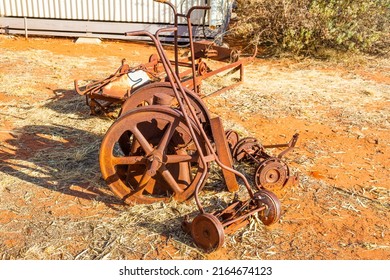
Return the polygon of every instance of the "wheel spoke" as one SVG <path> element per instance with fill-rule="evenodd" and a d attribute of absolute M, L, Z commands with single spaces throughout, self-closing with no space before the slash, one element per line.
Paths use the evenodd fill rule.
<path fill-rule="evenodd" d="M 178 178 L 178 183 L 179 181 L 182 185 L 184 184 L 187 188 L 191 183 L 192 179 L 191 168 L 191 164 L 187 162 L 180 162 L 179 164 L 180 172 Z"/>
<path fill-rule="evenodd" d="M 130 154 L 133 155 L 137 154 L 137 150 L 140 148 L 140 144 L 139 143 L 135 137 L 132 137 L 131 141 L 131 145 Z"/>
<path fill-rule="evenodd" d="M 168 164 L 184 162 L 196 162 L 198 158 L 198 156 L 196 155 L 189 155 L 185 154 L 187 155 L 167 155 L 166 158 L 166 163 Z"/>
<path fill-rule="evenodd" d="M 148 154 L 152 153 L 153 149 L 150 145 L 148 141 L 144 136 L 140 130 L 139 130 L 135 125 L 132 130 L 132 132 L 134 136 L 145 152 L 147 154 Z"/>
<path fill-rule="evenodd" d="M 146 169 L 139 183 L 138 187 L 136 191 L 138 193 L 142 193 L 142 191 L 146 188 L 149 181 L 150 181 L 151 177 L 148 171 L 148 169 Z"/>
<path fill-rule="evenodd" d="M 176 119 L 172 122 L 168 123 L 165 129 L 165 131 L 161 140 L 159 144 L 158 145 L 157 150 L 162 153 L 165 151 L 168 145 L 168 144 L 172 137 L 179 123 L 179 121 L 180 120 Z"/>
<path fill-rule="evenodd" d="M 170 171 L 163 165 L 160 169 L 161 175 L 168 184 L 168 186 L 174 193 L 179 194 L 177 193 L 182 193 L 183 191 L 178 184 L 176 180 L 172 175 Z"/>
<path fill-rule="evenodd" d="M 146 160 L 144 157 L 140 156 L 126 156 L 122 157 L 113 157 L 111 161 L 111 162 L 113 166 L 120 165 L 125 165 L 142 164 L 146 164 Z"/>

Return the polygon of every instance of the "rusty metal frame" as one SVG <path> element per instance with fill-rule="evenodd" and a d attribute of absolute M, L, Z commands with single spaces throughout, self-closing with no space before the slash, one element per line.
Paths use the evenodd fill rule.
<path fill-rule="evenodd" d="M 196 153 L 196 162 L 202 167 L 198 169 L 197 178 L 191 187 L 196 205 L 200 214 L 190 223 L 186 217 L 182 225 L 184 230 L 191 233 L 196 244 L 206 250 L 219 248 L 224 242 L 224 233 L 231 232 L 247 223 L 250 216 L 257 213 L 265 225 L 273 224 L 279 220 L 281 212 L 280 203 L 276 195 L 261 186 L 256 185 L 256 193 L 252 188 L 246 176 L 241 172 L 234 169 L 232 156 L 227 138 L 221 121 L 218 117 L 207 120 L 211 128 L 211 136 L 206 130 L 198 115 L 193 103 L 192 94 L 198 98 L 196 90 L 202 80 L 218 73 L 231 69 L 240 71 L 241 80 L 243 77 L 243 61 L 237 61 L 219 69 L 196 76 L 196 67 L 200 67 L 200 63 L 196 64 L 194 55 L 192 55 L 190 63 L 178 61 L 177 43 L 175 46 L 175 64 L 170 61 L 159 38 L 162 32 L 177 32 L 177 17 L 182 16 L 187 16 L 189 31 L 191 26 L 190 18 L 191 12 L 197 9 L 208 9 L 208 7 L 193 6 L 186 15 L 175 13 L 175 26 L 159 29 L 154 35 L 148 31 L 134 31 L 125 33 L 126 36 L 145 36 L 150 38 L 156 48 L 158 55 L 158 59 L 154 59 L 146 66 L 155 70 L 161 64 L 165 72 L 166 78 L 170 86 L 168 91 L 162 86 L 168 83 L 163 83 L 155 87 L 144 86 L 150 91 L 142 91 L 142 86 L 138 93 L 132 94 L 136 101 L 144 98 L 153 99 L 153 102 L 146 102 L 148 107 L 138 107 L 131 95 L 121 109 L 124 109 L 123 115 L 116 121 L 125 129 L 130 129 L 135 137 L 137 133 L 129 128 L 135 125 L 142 120 L 142 114 L 150 114 L 148 110 L 163 114 L 164 118 L 170 114 L 179 120 L 188 130 L 190 139 L 195 147 Z M 199 198 L 199 193 L 203 187 L 209 171 L 210 162 L 215 162 L 221 170 L 228 190 L 232 192 L 239 190 L 238 179 L 242 181 L 250 198 L 243 201 L 236 199 L 225 209 L 208 213 Z M 145 157 L 136 155 L 129 159 L 125 154 L 126 162 L 129 166 L 135 162 L 145 161 L 145 172 L 140 181 L 141 186 L 146 186 L 148 180 L 159 172 L 164 161 L 164 150 L 171 134 L 171 122 L 161 138 L 161 142 L 155 148 L 144 138 L 137 138 L 146 153 Z M 275 159 L 264 152 L 263 148 L 287 148 L 277 156 L 274 165 L 268 165 L 269 169 L 278 164 L 280 159 L 295 146 L 298 138 L 298 133 L 286 144 L 259 146 L 259 155 L 251 153 L 250 149 L 244 151 L 263 167 L 266 160 Z M 84 91 L 78 92 L 82 94 L 95 94 L 99 89 L 100 84 L 108 83 L 113 79 L 127 71 L 123 64 L 114 74 L 105 80 L 92 85 Z M 187 81 L 182 81 L 183 73 L 179 73 L 179 65 L 190 66 L 193 76 Z M 112 153 L 111 143 L 105 141 L 105 137 L 102 144 L 101 151 Z M 110 164 L 110 157 L 101 152 L 99 159 L 101 164 Z M 190 155 L 181 155 L 174 160 L 182 160 L 187 161 L 195 159 Z M 211 246 L 208 242 L 208 231 L 213 232 L 214 235 Z M 173 5 L 167 0 L 155 0 L 169 5 L 174 9 Z M 208 117 L 207 109 L 201 101 L 200 105 Z M 294 181 L 296 177 L 290 176 L 286 185 Z M 179 106 L 170 107 L 174 98 Z M 265 160 L 262 163 L 256 159 L 256 155 Z M 189 93 L 188 85 L 193 85 L 193 91 Z M 194 48 L 191 35 L 191 52 L 193 53 Z M 110 180 L 107 175 L 102 172 L 104 179 Z M 153 120 L 157 122 L 157 117 L 151 113 Z M 110 128 L 114 135 L 121 135 Z M 130 138 L 123 133 L 120 137 L 124 135 L 128 142 Z M 77 84 L 75 83 L 76 90 L 80 91 Z M 132 195 L 125 194 L 126 199 Z M 286 178 L 288 174 L 286 167 L 286 176 L 281 178 Z M 202 237 L 202 229 L 206 234 Z M 118 144 L 122 147 L 120 138 Z M 140 119 L 134 118 L 138 114 Z M 257 140 L 252 142 L 257 145 Z M 220 93 L 223 89 L 215 92 Z M 105 145 L 111 147 L 106 149 Z M 143 64 L 144 69 L 148 69 Z M 150 126 L 146 126 L 148 131 Z M 180 189 L 176 187 L 172 190 Z"/>
<path fill-rule="evenodd" d="M 199 44 L 208 47 L 213 46 L 212 42 L 205 43 L 205 41 L 198 42 L 194 42 L 193 33 L 193 28 L 191 20 L 191 14 L 196 10 L 209 10 L 210 6 L 194 6 L 189 9 L 186 14 L 178 13 L 176 8 L 169 0 L 154 0 L 168 5 L 171 9 L 174 15 L 174 61 L 169 61 L 174 67 L 175 73 L 180 79 L 180 83 L 187 88 L 192 89 L 195 93 L 204 98 L 213 95 L 217 95 L 238 86 L 244 82 L 244 62 L 251 59 L 256 55 L 248 59 L 241 59 L 214 70 L 209 69 L 205 62 L 200 58 L 196 56 L 196 52 L 199 48 Z M 91 114 L 96 114 L 96 107 L 100 108 L 104 114 L 108 114 L 110 106 L 114 104 L 121 105 L 131 94 L 134 90 L 130 89 L 121 96 L 112 96 L 102 93 L 101 89 L 124 73 L 122 66 L 113 74 L 102 80 L 88 84 L 84 90 L 79 89 L 78 80 L 74 81 L 75 90 L 78 94 L 86 96 L 86 104 L 91 108 Z M 240 70 L 239 80 L 232 84 L 224 87 L 206 96 L 201 96 L 201 87 L 202 81 L 211 77 L 219 74 L 228 70 L 232 73 Z M 179 60 L 178 27 L 179 18 L 185 18 L 187 23 L 187 27 L 189 35 L 190 57 L 184 60 Z M 161 75 L 164 71 L 161 66 L 162 60 L 152 59 L 152 55 L 148 63 L 142 64 L 135 68 L 144 70 L 152 76 L 157 77 Z M 178 67 L 185 67 L 190 69 L 181 73 Z M 225 48 L 219 47 L 220 50 L 224 49 L 224 53 L 232 51 Z M 212 48 L 218 48 L 216 45 Z M 194 48 L 196 43 L 197 49 Z M 165 78 L 168 82 L 168 77 Z"/>
<path fill-rule="evenodd" d="M 180 79 L 173 68 L 158 38 L 160 33 L 169 31 L 173 31 L 177 28 L 166 28 L 158 30 L 155 35 L 154 35 L 147 31 L 129 32 L 125 34 L 128 36 L 149 36 L 155 45 L 167 75 L 168 80 L 171 84 L 183 116 L 187 124 L 195 145 L 199 154 L 200 159 L 204 168 L 202 172 L 201 178 L 198 182 L 195 189 L 194 198 L 199 211 L 202 215 L 207 213 L 199 199 L 199 193 L 208 173 L 208 163 L 214 161 L 226 172 L 229 172 L 241 179 L 250 197 L 249 201 L 256 201 L 256 197 L 245 175 L 223 162 L 214 150 L 214 148 L 203 128 L 190 102 L 182 84 L 180 83 Z M 254 213 L 261 211 L 265 209 L 263 205 L 254 205 L 254 209 L 252 209 L 247 213 L 221 225 L 224 226 L 229 226 L 229 225 L 243 220 Z M 203 144 L 207 146 L 209 154 L 204 154 L 202 150 L 201 145 L 197 138 L 192 125 L 194 121 L 201 134 Z"/>

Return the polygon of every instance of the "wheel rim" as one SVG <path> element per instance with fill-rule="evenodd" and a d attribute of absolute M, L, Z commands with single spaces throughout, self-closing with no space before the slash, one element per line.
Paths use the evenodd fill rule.
<path fill-rule="evenodd" d="M 234 146 L 232 154 L 234 159 L 239 162 L 245 160 L 252 160 L 251 156 L 257 160 L 262 154 L 263 150 L 263 146 L 258 142 L 256 138 L 252 137 L 247 137 L 238 141 L 236 145 Z"/>
<path fill-rule="evenodd" d="M 170 83 L 162 82 L 160 83 L 154 83 L 146 85 L 135 91 L 125 102 L 122 106 L 120 116 L 121 116 L 134 109 L 140 107 L 145 106 L 149 106 L 154 104 L 154 98 L 158 95 L 161 97 L 165 95 L 172 97 L 175 95 Z M 186 88 L 185 91 L 190 100 L 190 102 L 207 136 L 212 140 L 212 135 L 210 125 L 210 116 L 206 107 L 201 99 Z M 126 137 L 119 142 L 123 152 L 128 154 L 129 150 L 129 146 L 126 142 Z M 173 98 L 170 106 L 174 108 L 177 107 L 177 100 Z"/>
<path fill-rule="evenodd" d="M 135 91 L 125 102 L 122 106 L 121 115 L 122 115 L 131 110 L 138 107 L 143 106 L 153 105 L 153 99 L 156 94 L 165 94 L 174 97 L 174 92 L 170 83 L 163 82 L 159 82 L 146 85 Z M 210 116 L 203 101 L 191 91 L 185 88 L 184 89 L 187 95 L 193 108 L 207 135 L 211 137 L 210 124 Z M 172 101 L 172 107 L 177 107 L 177 101 L 175 97 Z"/>
<path fill-rule="evenodd" d="M 192 195 L 199 181 L 204 170 L 200 160 L 188 128 L 180 112 L 169 107 L 155 106 L 150 106 L 133 110 L 122 116 L 110 127 L 102 141 L 99 158 L 102 175 L 113 192 L 127 204 L 142 203 L 150 203 L 167 200 L 172 197 L 179 201 L 184 201 Z M 120 141 L 126 141 L 129 145 L 127 154 L 119 147 Z M 194 129 L 198 138 L 200 137 L 198 130 Z"/>
<path fill-rule="evenodd" d="M 223 246 L 224 240 L 224 230 L 222 225 L 220 221 L 215 216 L 205 213 L 207 214 L 201 214 L 196 217 L 193 221 L 191 227 L 191 234 L 193 238 L 196 245 L 202 249 L 208 252 L 214 251 L 218 249 Z"/>
<path fill-rule="evenodd" d="M 259 217 L 263 224 L 267 226 L 274 224 L 278 221 L 279 221 L 281 214 L 281 204 L 279 200 L 276 195 L 272 192 L 268 190 L 264 189 L 260 190 L 254 195 L 258 202 L 262 204 L 267 208 L 259 213 Z"/>
<path fill-rule="evenodd" d="M 236 131 L 232 130 L 227 130 L 225 133 L 228 144 L 231 152 L 233 151 L 234 146 L 238 143 L 239 139 L 238 133 Z"/>
<path fill-rule="evenodd" d="M 278 158 L 270 158 L 260 163 L 255 172 L 254 178 L 255 184 L 258 189 L 265 188 L 269 188 L 275 190 L 281 189 L 285 184 L 289 176 L 289 169 L 286 163 Z"/>

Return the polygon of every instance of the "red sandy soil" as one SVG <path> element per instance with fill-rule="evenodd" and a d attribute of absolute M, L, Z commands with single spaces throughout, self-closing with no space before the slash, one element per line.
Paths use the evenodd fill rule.
<path fill-rule="evenodd" d="M 274 240 L 274 247 L 268 250 L 277 252 L 276 259 L 390 259 L 389 206 L 389 148 L 390 134 L 388 130 L 375 127 L 367 127 L 363 130 L 332 122 L 304 119 L 289 115 L 282 118 L 269 118 L 259 113 L 249 114 L 244 118 L 234 112 L 219 99 L 210 98 L 206 102 L 211 112 L 240 125 L 264 143 L 276 143 L 286 141 L 296 132 L 300 132 L 300 140 L 292 158 L 303 157 L 312 160 L 312 164 L 304 169 L 297 160 L 290 163 L 292 169 L 298 169 L 302 178 L 307 178 L 311 183 L 301 182 L 300 186 L 276 192 L 282 201 L 284 211 L 281 222 L 271 227 L 282 233 L 282 238 Z M 119 63 L 121 58 L 145 60 L 154 52 L 154 47 L 130 43 L 110 41 L 99 45 L 75 44 L 71 39 L 45 39 L 33 38 L 28 40 L 0 38 L 0 49 L 18 52 L 33 50 L 43 50 L 66 57 L 76 57 L 80 56 L 97 58 L 107 56 L 115 57 Z M 6 117 L 0 115 L 0 143 L 6 144 L 1 146 L 0 161 L 3 165 L 13 159 L 28 159 L 40 151 L 62 145 L 64 149 L 81 145 L 76 139 L 53 139 L 42 133 L 19 134 L 14 130 L 16 118 L 24 116 Z M 29 203 L 29 212 L 20 214 L 5 207 L 0 207 L 0 226 L 8 223 L 14 219 L 30 219 L 39 215 L 33 204 L 43 197 L 50 197 L 43 206 L 49 208 L 52 215 L 56 216 L 67 215 L 75 219 L 96 215 L 107 210 L 107 205 L 102 203 L 90 208 L 91 200 L 80 199 L 74 204 L 75 198 L 70 195 L 64 196 L 44 188 L 34 188 L 34 198 Z M 265 66 L 276 71 L 295 71 L 304 67 L 324 73 L 341 76 L 346 75 L 355 75 L 365 80 L 390 86 L 390 77 L 385 73 L 386 68 L 367 69 L 364 65 L 352 67 L 323 62 L 307 65 L 289 59 L 275 60 L 266 60 L 256 59 L 248 71 L 255 71 L 256 67 Z M 43 77 L 47 75 L 44 68 L 41 73 L 35 72 L 37 80 L 33 87 L 40 90 L 40 94 L 33 96 L 18 96 L 0 91 L 0 108 L 2 112 L 13 102 L 33 105 L 38 102 L 53 98 L 53 89 L 56 85 L 48 84 Z M 9 248 L 28 246 L 28 236 L 33 233 L 34 228 L 26 226 L 23 232 L 12 232 L 0 230 L 0 243 Z M 219 251 L 205 256 L 210 259 L 240 258 L 240 254 L 231 250 L 231 244 Z M 13 196 L 8 186 L 2 186 L 3 204 L 5 199 L 18 206 L 26 206 L 25 198 Z M 86 67 L 82 69 L 75 68 L 72 73 L 66 73 L 70 80 L 77 77 L 94 78 L 93 73 Z M 388 111 L 389 102 L 373 102 L 366 105 L 365 111 Z M 150 254 L 148 258 L 169 256 L 164 251 L 174 253 L 175 249 L 169 244 L 158 249 L 160 253 Z M 92 196 L 96 194 L 81 184 L 71 187 L 76 191 Z M 8 63 L 0 71 L 0 75 L 8 71 L 12 71 L 12 63 Z M 329 119 L 335 118 L 338 112 L 330 110 L 327 114 Z M 73 243 L 66 246 L 70 251 L 77 250 L 77 246 Z M 353 134 L 355 128 L 365 135 Z M 326 110 L 318 104 L 318 110 Z M 374 187 L 381 189 L 379 194 Z M 109 67 L 108 72 L 115 70 Z"/>

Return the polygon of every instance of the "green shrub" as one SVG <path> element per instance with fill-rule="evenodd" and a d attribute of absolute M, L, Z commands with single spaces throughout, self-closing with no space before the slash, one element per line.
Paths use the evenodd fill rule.
<path fill-rule="evenodd" d="M 238 41 L 245 44 L 249 44 L 255 40 L 262 46 L 269 50 L 280 51 L 287 51 L 299 54 L 305 53 L 310 54 L 325 48 L 329 48 L 346 51 L 357 51 L 369 53 L 384 53 L 389 51 L 390 45 L 390 0 L 238 0 L 236 10 L 237 16 L 236 21 L 231 24 L 229 40 Z"/>

